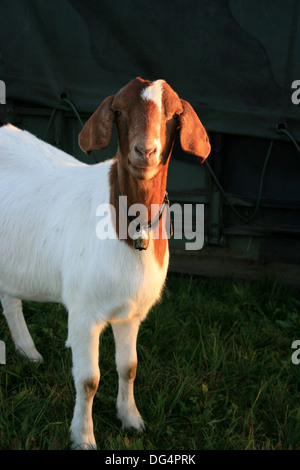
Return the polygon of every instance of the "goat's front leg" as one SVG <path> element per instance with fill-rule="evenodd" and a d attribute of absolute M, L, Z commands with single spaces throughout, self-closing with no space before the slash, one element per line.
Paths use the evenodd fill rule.
<path fill-rule="evenodd" d="M 89 325 L 88 321 L 81 321 L 82 316 L 75 319 L 69 318 L 69 327 L 67 345 L 72 348 L 73 370 L 72 368 L 76 392 L 76 398 L 74 412 L 70 430 L 71 434 L 72 447 L 75 449 L 96 449 L 96 444 L 93 431 L 92 408 L 94 396 L 97 390 L 100 378 L 100 371 L 98 362 L 99 358 L 99 335 L 104 326 L 97 324 Z"/>
<path fill-rule="evenodd" d="M 141 433 L 145 428 L 144 423 L 136 406 L 134 396 L 134 382 L 136 374 L 137 364 L 136 341 L 139 328 L 139 321 L 123 321 L 114 323 L 112 325 L 115 340 L 116 350 L 116 362 L 119 379 L 119 383 L 117 403 L 117 416 L 122 422 L 123 428 L 131 429 L 132 427 Z"/>

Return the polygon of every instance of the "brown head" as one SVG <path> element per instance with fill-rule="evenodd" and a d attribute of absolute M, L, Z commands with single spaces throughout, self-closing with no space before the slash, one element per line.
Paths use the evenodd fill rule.
<path fill-rule="evenodd" d="M 158 80 L 153 82 L 136 78 L 130 82 L 116 94 L 106 98 L 85 124 L 79 136 L 79 145 L 87 154 L 92 150 L 103 149 L 109 145 L 113 122 L 117 127 L 119 143 L 118 154 L 119 162 L 134 177 L 144 180 L 149 180 L 159 173 L 160 169 L 165 166 L 171 153 L 175 137 L 176 131 L 179 130 L 182 149 L 189 154 L 194 154 L 202 163 L 210 152 L 210 146 L 207 134 L 196 113 L 188 102 L 180 99 L 170 86 L 163 80 Z"/>

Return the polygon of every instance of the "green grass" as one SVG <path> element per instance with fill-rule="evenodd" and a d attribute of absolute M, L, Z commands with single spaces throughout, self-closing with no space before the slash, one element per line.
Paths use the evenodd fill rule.
<path fill-rule="evenodd" d="M 293 340 L 300 339 L 300 292 L 268 281 L 259 284 L 226 280 L 208 280 L 195 277 L 174 274 L 169 276 L 161 302 L 155 306 L 141 327 L 138 342 L 139 365 L 135 388 L 136 402 L 148 428 L 143 435 L 121 431 L 120 421 L 114 416 L 117 391 L 117 377 L 114 360 L 114 344 L 111 329 L 107 328 L 101 337 L 100 348 L 101 382 L 94 401 L 93 413 L 96 441 L 100 449 L 196 450 L 203 449 L 300 449 L 300 365 L 294 365 L 291 360 Z M 71 372 L 71 351 L 65 348 L 67 314 L 62 306 L 51 304 L 25 303 L 24 308 L 26 318 L 37 347 L 46 362 L 41 365 L 29 364 L 16 355 L 4 317 L 0 318 L 0 339 L 6 342 L 7 364 L 0 366 L 0 449 L 67 449 L 69 445 L 69 429 L 74 403 L 74 390 Z"/>

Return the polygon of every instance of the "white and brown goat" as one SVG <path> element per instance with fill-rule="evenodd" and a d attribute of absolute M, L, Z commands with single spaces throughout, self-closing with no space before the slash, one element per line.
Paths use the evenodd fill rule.
<path fill-rule="evenodd" d="M 0 295 L 5 315 L 17 350 L 31 360 L 38 361 L 43 359 L 36 349 L 25 322 L 22 311 L 21 300 L 62 302 L 68 310 L 68 332 L 67 345 L 72 349 L 73 373 L 76 390 L 76 400 L 71 429 L 73 447 L 82 448 L 96 447 L 93 430 L 92 403 L 100 378 L 98 361 L 99 335 L 108 323 L 112 325 L 116 348 L 116 361 L 119 378 L 117 405 L 118 416 L 124 427 L 133 427 L 140 431 L 145 427 L 135 404 L 133 388 L 137 364 L 136 343 L 139 325 L 160 296 L 167 272 L 169 259 L 168 241 L 163 235 L 165 229 L 162 217 L 158 222 L 159 238 L 152 237 L 149 229 L 147 250 L 136 250 L 130 237 L 111 237 L 101 240 L 96 235 L 97 209 L 100 205 L 110 203 L 116 212 L 115 234 L 119 235 L 121 219 L 128 226 L 130 221 L 118 198 L 120 194 L 127 197 L 128 206 L 138 203 L 146 207 L 145 223 L 149 222 L 152 204 L 161 209 L 165 198 L 168 165 L 176 131 L 179 130 L 181 145 L 184 151 L 196 155 L 202 163 L 211 150 L 207 135 L 191 105 L 180 98 L 164 80 L 150 82 L 137 77 L 114 95 L 106 98 L 86 123 L 79 136 L 80 147 L 86 152 L 105 148 L 109 144 L 113 122 L 117 128 L 119 144 L 116 158 L 96 165 L 86 165 L 34 136 L 11 125 L 5 125 L 0 130 Z"/>

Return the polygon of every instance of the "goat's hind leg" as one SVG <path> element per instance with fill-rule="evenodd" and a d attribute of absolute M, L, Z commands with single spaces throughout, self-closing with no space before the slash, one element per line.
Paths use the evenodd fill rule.
<path fill-rule="evenodd" d="M 117 403 L 117 416 L 122 422 L 123 428 L 129 429 L 133 428 L 140 432 L 144 431 L 145 427 L 144 423 L 136 406 L 134 396 L 134 382 L 136 374 L 137 362 L 136 343 L 139 326 L 139 321 L 123 321 L 114 323 L 112 325 L 115 340 L 116 350 L 116 362 L 119 379 L 119 383 Z"/>
<path fill-rule="evenodd" d="M 34 343 L 30 334 L 27 327 L 24 317 L 22 309 L 22 303 L 20 299 L 13 298 L 7 295 L 3 295 L 1 298 L 1 302 L 3 307 L 3 313 L 5 317 L 9 327 L 15 346 L 17 352 L 21 355 L 25 357 L 29 360 L 33 362 L 44 362 L 42 357 L 35 347 Z"/>

